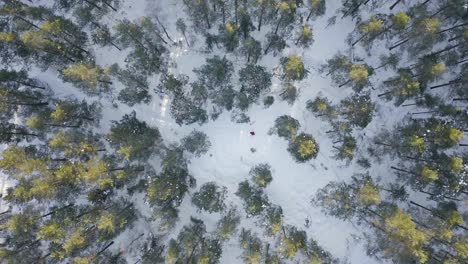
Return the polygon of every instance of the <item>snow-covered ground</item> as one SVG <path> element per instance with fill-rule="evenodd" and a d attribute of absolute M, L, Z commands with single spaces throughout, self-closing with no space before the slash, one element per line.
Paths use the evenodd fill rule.
<path fill-rule="evenodd" d="M 327 20 L 336 10 L 341 1 L 327 1 L 328 15 L 312 23 L 315 42 L 309 49 L 286 48 L 282 54 L 275 57 L 268 55 L 258 62 L 272 71 L 278 66 L 280 57 L 298 53 L 303 59 L 309 72 L 306 79 L 296 84 L 301 92 L 295 103 L 291 105 L 279 99 L 280 79 L 273 78 L 272 94 L 276 96 L 274 105 L 267 109 L 260 105 L 254 105 L 247 112 L 251 122 L 247 124 L 238 124 L 231 121 L 231 113 L 225 112 L 216 120 L 203 125 L 178 126 L 171 117 L 169 111 L 170 99 L 157 97 L 154 93 L 152 103 L 130 107 L 120 104 L 115 109 L 107 98 L 93 98 L 88 100 L 100 100 L 103 106 L 103 116 L 100 128 L 101 132 L 108 132 L 111 120 L 118 120 L 125 114 L 135 109 L 138 118 L 159 129 L 166 143 L 176 143 L 194 129 L 201 130 L 208 135 L 212 145 L 208 153 L 201 157 L 191 157 L 189 168 L 191 174 L 197 179 L 197 187 L 210 180 L 227 187 L 228 192 L 227 203 L 242 208 L 241 200 L 234 194 L 240 182 L 249 178 L 248 173 L 252 166 L 261 163 L 269 163 L 273 168 L 273 181 L 265 190 L 271 202 L 283 208 L 286 224 L 291 224 L 303 229 L 322 246 L 335 256 L 353 263 L 375 263 L 376 261 L 366 255 L 364 247 L 353 235 L 359 235 L 359 228 L 349 223 L 324 215 L 319 208 L 313 207 L 310 202 L 316 191 L 331 181 L 348 179 L 352 174 L 363 170 L 352 162 L 349 166 L 333 158 L 332 141 L 325 132 L 330 129 L 329 124 L 315 117 L 305 109 L 306 101 L 314 98 L 320 93 L 336 103 L 352 92 L 349 88 L 339 88 L 332 85 L 330 79 L 318 73 L 317 68 L 339 51 L 346 52 L 345 38 L 354 27 L 354 23 L 349 19 L 342 20 L 338 19 L 336 24 L 327 28 Z M 182 37 L 175 29 L 175 21 L 180 17 L 186 17 L 183 8 L 182 1 L 168 0 L 124 0 L 119 11 L 103 19 L 110 24 L 124 18 L 134 20 L 142 16 L 158 16 L 168 29 L 170 35 L 176 38 Z M 298 119 L 301 125 L 301 131 L 312 134 L 321 148 L 317 158 L 303 164 L 296 163 L 287 151 L 287 141 L 268 133 L 277 117 L 286 114 Z M 171 58 L 175 65 L 169 72 L 187 74 L 194 81 L 193 69 L 204 64 L 206 58 L 214 54 L 203 54 L 197 51 L 204 43 L 204 39 L 197 39 L 195 34 L 190 33 L 192 40 L 197 42 L 191 47 L 175 47 L 171 49 Z M 365 133 L 357 130 L 358 146 L 365 147 L 365 140 L 381 129 L 382 125 L 389 126 L 402 117 L 408 110 L 392 110 L 380 101 L 378 111 Z M 209 231 L 214 229 L 219 214 L 198 213 L 190 201 L 190 195 L 187 195 L 180 208 L 180 219 L 172 235 L 177 236 L 178 230 L 189 221 L 190 216 L 194 216 L 205 221 Z M 31 75 L 47 82 L 54 90 L 57 96 L 85 98 L 77 89 L 57 78 L 57 74 L 51 71 L 43 72 L 33 71 Z M 135 256 L 128 248 L 128 243 L 143 232 L 150 233 L 153 226 L 140 221 L 133 230 L 124 232 L 111 249 L 115 250 L 128 251 L 128 258 L 136 260 Z M 122 64 L 126 54 L 111 47 L 100 48 L 94 47 L 98 65 L 105 66 L 116 62 Z M 240 263 L 240 250 L 236 236 L 225 244 L 221 263 Z M 240 225 L 258 229 L 256 231 L 260 236 L 264 233 L 260 226 L 254 224 L 259 219 L 248 219 L 244 216 Z M 388 173 L 383 165 L 376 165 L 370 170 L 384 178 Z M 237 68 L 243 64 L 243 60 L 227 54 Z M 146 208 L 143 197 L 138 196 L 133 199 L 140 202 L 140 208 Z M 308 228 L 304 226 L 306 217 L 311 220 Z M 250 136 L 249 131 L 255 131 L 255 136 Z M 152 81 L 154 89 L 157 78 Z M 255 148 L 256 152 L 251 152 L 250 148 Z M 48 4 L 47 0 L 38 3 Z"/>

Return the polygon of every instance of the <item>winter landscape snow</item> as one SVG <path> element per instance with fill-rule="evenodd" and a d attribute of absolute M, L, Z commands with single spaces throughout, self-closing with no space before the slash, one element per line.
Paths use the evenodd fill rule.
<path fill-rule="evenodd" d="M 2 5 L 2 31 L 18 34 L 18 40 L 9 42 L 2 37 L 3 70 L 26 70 L 28 78 L 46 85 L 46 90 L 36 89 L 27 96 L 2 93 L 3 101 L 30 101 L 31 95 L 49 102 L 48 110 L 21 105 L 11 111 L 2 111 L 2 154 L 14 146 L 22 149 L 29 145 L 37 145 L 37 150 L 24 152 L 31 169 L 9 163 L 5 155 L 0 163 L 1 177 L 2 246 L 0 257 L 7 263 L 466 263 L 466 170 L 466 99 L 451 101 L 466 96 L 465 88 L 428 89 L 433 85 L 449 82 L 454 85 L 466 85 L 466 68 L 463 62 L 467 47 L 466 14 L 450 13 L 461 1 L 344 1 L 210 0 L 143 0 L 27 1 L 5 0 Z M 42 44 L 28 45 L 24 36 L 29 31 L 38 32 L 69 47 L 67 31 L 18 25 L 19 17 L 28 19 L 39 26 L 58 18 L 70 20 L 89 39 L 81 44 L 87 54 L 64 62 L 63 56 L 74 56 L 76 50 L 62 53 Z M 418 81 L 417 91 L 392 92 L 406 104 L 415 103 L 426 94 L 441 98 L 442 102 L 404 106 L 380 95 L 390 89 L 387 81 L 409 65 L 413 65 L 411 78 Z M 271 85 L 243 108 L 240 101 L 245 77 L 238 73 L 248 64 L 261 66 L 270 75 Z M 98 112 L 88 124 L 83 118 L 78 129 L 72 127 L 76 121 L 56 121 L 51 114 L 64 100 L 76 100 L 98 105 Z M 241 196 L 240 184 L 246 180 L 253 186 L 251 169 L 260 164 L 269 164 L 272 180 L 263 187 L 252 187 L 251 193 L 258 189 L 269 201 L 253 209 L 259 201 Z M 201 186 L 212 182 L 224 190 L 223 209 L 211 212 L 193 204 Z M 57 133 L 97 134 L 94 150 L 67 151 L 76 141 L 69 141 L 63 148 L 53 149 L 52 142 Z M 232 75 L 227 83 L 218 84 L 199 72 L 215 55 L 232 63 Z M 413 119 L 428 120 L 433 117 L 443 121 L 434 131 L 453 124 L 440 139 L 429 138 L 430 128 L 412 128 L 417 135 L 406 140 L 404 132 Z M 137 120 L 158 131 L 147 142 L 136 143 L 143 128 L 138 124 L 118 135 L 116 129 L 133 110 Z M 201 108 L 190 108 L 180 123 L 176 117 L 196 99 L 193 92 L 198 82 L 208 88 L 202 107 L 207 119 L 188 120 Z M 316 143 L 313 156 L 301 161 L 291 150 L 300 133 L 311 135 Z M 256 62 L 248 61 L 242 50 L 247 40 L 243 34 L 243 19 L 248 19 L 253 27 L 246 32 L 263 46 Z M 209 142 L 208 148 L 200 154 L 192 153 L 183 142 L 194 131 L 204 132 Z M 300 126 L 289 138 L 281 136 L 274 122 L 285 115 L 297 120 Z M 101 69 L 92 86 L 98 90 L 89 92 L 89 73 L 67 74 L 67 69 L 80 63 Z M 400 58 L 394 67 L 377 68 L 393 43 L 407 37 L 409 42 L 392 51 Z M 424 209 L 414 207 L 414 203 L 437 209 L 449 202 L 455 203 L 456 221 L 433 209 L 431 218 Z M 131 103 L 119 94 L 132 85 L 146 87 L 146 95 Z M 282 208 L 279 231 L 271 233 L 267 212 L 274 205 Z M 337 192 L 319 200 L 319 195 L 331 182 L 346 183 L 346 199 Z M 297 55 L 304 67 L 302 78 L 288 77 L 288 63 Z M 317 106 L 321 112 L 313 110 L 312 101 L 319 97 L 328 99 L 337 108 L 331 113 Z M 348 108 L 340 103 L 355 95 L 368 96 L 371 103 Z M 232 208 L 239 217 L 225 235 L 220 221 Z M 90 36 L 106 25 L 110 30 L 109 39 L 102 45 Z M 365 125 L 342 126 L 370 106 Z M 364 82 L 350 73 L 340 75 L 343 68 L 364 65 Z M 434 40 L 416 31 L 421 23 L 427 28 L 438 19 Z M 271 45 L 270 33 L 284 39 L 285 46 L 264 52 L 265 45 Z M 302 46 L 300 27 L 311 26 L 314 40 Z M 56 180 L 58 192 L 33 187 L 49 178 Z M 92 178 L 90 160 L 103 160 L 107 167 Z M 405 13 L 411 21 L 398 32 L 395 15 Z M 169 90 L 169 75 L 186 81 L 179 90 Z M 207 230 L 198 238 L 189 237 L 197 231 L 192 218 L 202 221 Z M 427 53 L 435 63 L 429 70 L 418 64 Z M 349 60 L 333 68 L 330 62 L 338 53 Z M 306 233 L 306 245 L 293 236 L 293 227 Z M 406 194 L 397 199 L 393 183 L 407 187 Z M 244 230 L 249 230 L 260 240 L 258 249 L 253 238 L 242 240 Z M 167 50 L 157 54 L 164 61 L 151 73 L 157 49 Z M 221 95 L 228 90 L 235 94 L 229 108 Z M 64 233 L 47 231 L 44 227 L 56 223 L 62 226 Z M 461 162 L 456 169 L 444 164 L 445 153 L 452 163 Z M 174 175 L 186 172 L 183 182 L 173 183 Z M 74 168 L 67 177 L 57 172 L 67 166 Z M 298 95 L 287 97 L 288 85 L 294 86 Z M 5 136 L 25 132 L 37 135 L 12 138 Z M 30 222 L 25 235 L 14 228 Z M 354 142 L 350 153 L 344 151 L 346 139 Z M 258 31 L 259 15 L 265 10 L 264 25 Z M 48 11 L 27 11 L 25 7 L 45 7 Z M 272 95 L 275 103 L 268 107 L 263 100 Z M 443 73 L 435 74 L 437 63 L 445 65 Z M 40 125 L 33 125 L 32 117 L 45 118 Z M 14 192 L 24 185 L 31 195 Z M 203 9 L 211 25 L 204 29 Z M 84 239 L 80 243 L 70 239 L 77 233 Z M 299 145 L 299 156 L 311 150 Z M 456 178 L 448 183 L 442 180 L 443 175 Z M 442 105 L 457 108 L 443 113 Z M 127 28 L 120 27 L 123 20 L 133 24 Z M 136 78 L 122 77 L 126 69 Z M 181 30 L 178 21 L 186 22 L 186 31 Z M 190 98 L 178 104 L 179 110 L 174 106 L 179 98 Z M 175 217 L 166 211 L 168 207 L 178 212 Z M 324 12 L 312 11 L 327 3 Z M 342 85 L 336 81 L 343 76 L 348 80 Z M 410 114 L 435 109 L 436 113 Z M 421 152 L 418 137 L 426 142 Z M 123 171 L 133 176 L 121 176 L 114 171 Z M 1 79 L 2 87 L 13 81 Z M 409 213 L 396 218 L 398 210 Z M 416 45 L 424 41 L 431 42 L 423 47 Z M 229 67 L 214 70 L 218 75 Z M 461 34 L 461 40 L 447 41 Z M 18 91 L 30 91 L 23 84 Z M 268 254 L 278 254 L 277 262 Z M 6 130 L 7 122 L 16 129 Z M 337 152 L 348 156 L 337 159 Z M 435 54 L 448 46 L 451 50 Z M 45 169 L 35 163 L 46 162 Z M 317 249 L 307 242 L 316 241 Z M 222 248 L 216 250 L 207 241 Z M 210 36 L 215 39 L 208 49 Z M 368 173 L 371 178 L 357 177 Z M 361 36 L 363 41 L 352 45 Z M 228 25 L 236 27 L 233 34 Z M 23 45 L 28 51 L 21 55 Z"/>

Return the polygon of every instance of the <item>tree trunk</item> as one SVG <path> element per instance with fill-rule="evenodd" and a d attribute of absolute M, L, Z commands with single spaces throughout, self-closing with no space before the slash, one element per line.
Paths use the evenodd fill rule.
<path fill-rule="evenodd" d="M 301 39 L 302 39 L 302 35 L 296 40 L 295 45 L 297 46 Z"/>
<path fill-rule="evenodd" d="M 274 32 L 274 36 L 275 34 L 276 36 L 279 29 L 279 27 L 282 21 L 283 17 L 283 15 L 281 15 L 280 18 L 281 19 L 279 19 Z"/>
<path fill-rule="evenodd" d="M 458 44 L 449 46 L 441 50 L 430 54 L 431 55 L 438 55 L 445 52 L 449 51 L 460 46 L 461 45 L 460 43 Z"/>
<path fill-rule="evenodd" d="M 343 18 L 349 15 L 353 15 L 360 7 L 364 2 L 365 1 L 362 1 L 358 4 L 348 13 L 342 14 L 344 15 L 340 18 L 344 19 Z M 368 1 L 369 3 L 369 0 L 365 2 L 366 5 Z"/>
<path fill-rule="evenodd" d="M 369 34 L 367 33 L 365 34 L 363 34 L 359 39 L 352 43 L 352 47 L 353 47 L 359 42 L 363 39 Z"/>
<path fill-rule="evenodd" d="M 112 245 L 114 244 L 114 241 L 112 241 L 108 244 L 101 250 L 97 253 L 96 254 L 94 258 L 92 259 L 94 259 L 107 249 Z"/>
<path fill-rule="evenodd" d="M 117 9 L 115 8 L 106 1 L 102 0 L 103 3 L 110 8 L 115 12 L 117 12 Z"/>
<path fill-rule="evenodd" d="M 313 10 L 311 9 L 306 19 L 306 22 L 308 22 L 311 16 L 312 16 Z"/>
<path fill-rule="evenodd" d="M 207 11 L 205 9 L 205 21 L 207 25 L 207 28 L 210 29 L 211 29 L 211 23 L 210 25 L 209 15 Z"/>
<path fill-rule="evenodd" d="M 265 9 L 265 6 L 262 4 L 260 11 L 259 21 L 258 25 L 259 26 L 257 27 L 259 32 L 261 29 L 263 17 Z"/>
<path fill-rule="evenodd" d="M 30 106 L 44 106 L 48 105 L 48 102 L 29 103 L 21 102 L 12 102 L 0 100 L 0 102 L 12 105 Z"/>
<path fill-rule="evenodd" d="M 466 59 L 456 62 L 456 66 L 457 65 L 461 63 L 467 62 L 468 60 L 468 59 Z"/>
<path fill-rule="evenodd" d="M 433 110 L 435 111 L 427 111 L 419 112 L 411 113 L 411 115 L 425 114 L 432 113 L 436 113 L 440 112 L 437 110 Z"/>
<path fill-rule="evenodd" d="M 190 44 L 189 43 L 185 32 L 183 32 L 183 36 L 185 40 L 188 47 L 190 47 Z"/>
<path fill-rule="evenodd" d="M 455 198 L 444 195 L 441 196 L 447 199 L 457 201 L 462 201 L 459 199 Z M 422 193 L 427 194 L 433 196 L 437 196 L 436 194 L 428 192 L 423 190 L 418 190 Z"/>
<path fill-rule="evenodd" d="M 426 1 L 420 4 L 420 6 L 424 6 L 431 0 L 426 0 Z"/>
<path fill-rule="evenodd" d="M 102 8 L 98 6 L 93 2 L 88 0 L 84 0 L 85 2 L 89 4 L 89 5 L 98 9 L 101 10 Z"/>
<path fill-rule="evenodd" d="M 381 145 L 389 147 L 393 147 L 394 146 L 389 144 L 376 141 L 377 142 L 373 142 L 376 143 L 374 144 Z"/>
<path fill-rule="evenodd" d="M 340 88 L 348 84 L 353 80 L 350 79 L 348 80 L 344 83 L 340 84 L 339 87 Z"/>
<path fill-rule="evenodd" d="M 78 128 L 82 125 L 66 125 L 52 124 L 48 123 L 44 125 L 47 125 L 45 126 L 57 127 L 72 128 Z"/>
<path fill-rule="evenodd" d="M 237 27 L 238 24 L 238 0 L 234 0 L 234 5 L 235 19 L 235 23 Z"/>
<path fill-rule="evenodd" d="M 101 83 L 112 84 L 114 84 L 110 81 L 100 80 L 98 79 L 97 81 Z"/>
<path fill-rule="evenodd" d="M 222 11 L 223 21 L 223 25 L 227 24 L 226 23 L 226 17 L 225 8 L 225 4 L 224 0 L 223 0 L 221 9 Z"/>
<path fill-rule="evenodd" d="M 465 23 L 453 26 L 449 28 L 441 30 L 442 31 L 437 32 L 437 34 L 439 34 L 455 29 L 460 27 L 464 27 L 464 26 L 468 25 L 468 22 Z"/>
<path fill-rule="evenodd" d="M 34 136 L 38 137 L 39 135 L 31 133 L 14 132 L 13 132 L 8 132 L 4 134 L 15 135 L 19 135 L 30 136 Z"/>
<path fill-rule="evenodd" d="M 393 46 L 392 45 L 389 49 L 390 51 L 393 50 L 393 49 L 398 47 L 402 45 L 410 40 L 410 38 L 408 38 L 398 43 Z"/>
<path fill-rule="evenodd" d="M 158 23 L 161 27 L 163 30 L 163 31 L 168 39 L 174 44 L 176 43 L 170 36 L 167 31 L 163 24 L 162 24 L 157 16 L 156 15 L 156 19 Z"/>
<path fill-rule="evenodd" d="M 46 87 L 38 86 L 34 85 L 29 83 L 23 82 L 22 81 L 12 80 L 12 81 L 22 85 L 30 87 L 44 90 L 45 88 Z"/>
<path fill-rule="evenodd" d="M 110 44 L 120 51 L 123 50 L 113 42 L 110 40 L 108 40 Z"/>
<path fill-rule="evenodd" d="M 453 80 L 443 84 L 432 86 L 431 85 L 430 89 L 434 89 L 447 86 L 458 83 L 462 82 L 462 79 L 460 78 Z"/>
<path fill-rule="evenodd" d="M 409 174 L 416 175 L 415 173 L 404 169 L 399 168 L 392 166 L 391 165 L 391 169 L 398 170 L 396 171 L 404 172 Z"/>
<path fill-rule="evenodd" d="M 406 156 L 405 157 L 405 158 L 418 161 L 431 162 L 431 161 L 424 159 L 419 159 L 414 157 Z"/>
<path fill-rule="evenodd" d="M 41 218 L 43 218 L 56 213 L 58 211 L 71 207 L 75 205 L 74 203 L 71 203 L 67 205 L 60 208 L 54 210 L 48 213 L 41 216 Z"/>
<path fill-rule="evenodd" d="M 395 3 L 390 6 L 390 10 L 394 10 L 392 9 L 396 7 L 395 6 L 399 4 L 402 0 L 397 0 Z"/>
<path fill-rule="evenodd" d="M 400 105 L 403 107 L 410 106 L 417 105 L 417 103 L 410 103 L 412 104 L 408 104 Z"/>

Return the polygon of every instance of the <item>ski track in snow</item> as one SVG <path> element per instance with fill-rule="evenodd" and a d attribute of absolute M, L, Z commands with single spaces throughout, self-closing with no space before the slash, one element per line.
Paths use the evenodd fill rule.
<path fill-rule="evenodd" d="M 363 244 L 352 239 L 351 234 L 360 234 L 359 227 L 325 215 L 320 209 L 312 206 L 310 202 L 316 191 L 331 181 L 348 180 L 353 173 L 365 171 L 353 162 L 348 166 L 333 158 L 332 140 L 325 133 L 330 127 L 328 123 L 315 117 L 305 109 L 306 100 L 315 98 L 319 93 L 336 103 L 353 92 L 350 88 L 338 88 L 331 84 L 330 79 L 320 76 L 316 69 L 339 51 L 346 52 L 346 36 L 355 26 L 350 19 L 338 20 L 336 24 L 326 28 L 327 20 L 339 6 L 339 1 L 327 2 L 327 15 L 312 23 L 315 41 L 309 49 L 296 48 L 293 44 L 275 57 L 268 55 L 257 62 L 272 71 L 279 65 L 279 57 L 294 54 L 301 55 L 307 68 L 310 72 L 306 79 L 296 84 L 300 91 L 300 95 L 294 104 L 290 105 L 275 96 L 275 103 L 267 110 L 261 105 L 252 105 L 246 114 L 250 117 L 251 124 L 238 124 L 231 121 L 231 113 L 224 111 L 216 121 L 210 121 L 203 125 L 178 126 L 169 115 L 170 100 L 166 97 L 161 98 L 152 91 L 153 99 L 149 104 L 130 107 L 120 103 L 115 99 L 118 108 L 113 107 L 110 98 L 88 97 L 68 83 L 63 83 L 52 69 L 45 72 L 32 69 L 31 76 L 47 82 L 58 97 L 75 97 L 79 99 L 98 100 L 104 105 L 99 132 L 108 132 L 112 120 L 120 120 L 121 116 L 135 110 L 138 118 L 159 129 L 166 144 L 175 143 L 194 129 L 201 130 L 208 135 L 212 145 L 208 153 L 200 157 L 190 157 L 189 171 L 197 179 L 197 188 L 189 191 L 180 207 L 180 220 L 168 238 L 176 237 L 183 225 L 188 223 L 191 216 L 203 219 L 209 231 L 213 231 L 220 214 L 198 213 L 190 201 L 191 195 L 205 182 L 214 181 L 228 189 L 227 203 L 236 206 L 243 216 L 240 226 L 253 229 L 262 239 L 272 241 L 264 233 L 257 218 L 246 218 L 240 199 L 235 195 L 239 182 L 249 178 L 248 173 L 252 166 L 265 162 L 272 166 L 273 180 L 265 190 L 271 203 L 280 205 L 283 209 L 286 224 L 294 225 L 304 230 L 323 247 L 337 257 L 352 263 L 376 263 L 376 260 L 367 256 Z M 181 1 L 123 0 L 118 12 L 104 17 L 103 21 L 110 24 L 124 18 L 135 20 L 142 16 L 158 15 L 172 37 L 183 38 L 175 29 L 175 21 L 180 17 L 186 18 Z M 300 131 L 312 134 L 318 142 L 320 149 L 317 158 L 303 164 L 297 163 L 287 151 L 287 141 L 275 135 L 267 135 L 277 116 L 286 114 L 298 119 L 301 125 Z M 168 72 L 187 74 L 194 81 L 193 69 L 204 64 L 206 58 L 215 55 L 197 52 L 204 44 L 204 40 L 198 35 L 189 32 L 189 38 L 198 37 L 192 49 L 176 47 L 170 49 L 171 59 L 177 67 L 170 68 Z M 139 245 L 137 240 L 129 249 L 128 244 L 142 233 L 157 233 L 155 224 L 140 218 L 132 229 L 128 229 L 118 237 L 110 250 L 124 252 L 129 260 L 137 261 Z M 374 93 L 372 97 L 380 107 L 366 130 L 366 140 L 385 127 L 390 127 L 409 111 L 391 107 L 391 103 L 378 102 Z M 107 66 L 116 62 L 123 66 L 126 52 L 119 52 L 111 47 L 100 48 L 93 46 L 97 64 Z M 223 253 L 220 263 L 241 263 L 239 244 L 235 234 L 232 239 L 224 243 Z M 374 175 L 391 177 L 387 162 L 373 166 L 369 171 Z M 149 208 L 144 202 L 144 197 L 140 193 L 132 198 L 142 212 L 150 215 Z M 238 70 L 244 63 L 243 59 L 226 54 Z M 273 77 L 272 94 L 277 95 L 281 85 L 280 80 Z M 155 77 L 151 81 L 150 90 L 156 87 L 159 78 Z M 310 218 L 310 228 L 304 226 L 306 217 Z M 46 0 L 41 0 L 34 4 L 51 4 Z M 357 137 L 362 152 L 365 144 Z M 121 84 L 117 83 L 114 88 L 119 91 Z M 255 131 L 255 136 L 250 136 L 249 131 Z M 250 148 L 255 148 L 257 152 L 251 153 Z M 234 85 L 237 76 L 233 75 Z M 0 186 L 6 189 L 4 182 Z"/>

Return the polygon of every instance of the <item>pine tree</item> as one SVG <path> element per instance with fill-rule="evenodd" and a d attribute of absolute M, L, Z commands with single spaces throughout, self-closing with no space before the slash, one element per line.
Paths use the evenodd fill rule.
<path fill-rule="evenodd" d="M 63 75 L 66 80 L 73 82 L 78 86 L 82 88 L 87 92 L 92 93 L 96 93 L 100 90 L 104 90 L 108 89 L 108 85 L 113 83 L 109 81 L 108 75 L 105 70 L 96 65 L 81 63 L 68 66 L 68 67 L 63 70 Z"/>
<path fill-rule="evenodd" d="M 264 188 L 271 182 L 273 178 L 272 177 L 271 168 L 269 164 L 263 163 L 264 164 L 259 164 L 251 168 L 249 174 L 252 178 L 253 182 L 258 186 Z"/>
<path fill-rule="evenodd" d="M 262 93 L 268 92 L 270 88 L 272 75 L 266 71 L 266 68 L 256 65 L 248 64 L 247 66 L 239 70 L 239 79 L 241 86 L 241 91 L 246 93 L 248 97 L 249 102 L 256 102 Z"/>
<path fill-rule="evenodd" d="M 297 162 L 305 162 L 317 156 L 319 149 L 318 145 L 314 138 L 310 134 L 301 133 L 294 138 L 293 137 L 288 146 L 288 150 L 293 156 Z"/>
<path fill-rule="evenodd" d="M 210 212 L 218 212 L 223 211 L 225 207 L 224 200 L 227 192 L 225 187 L 221 187 L 217 186 L 215 182 L 210 182 L 203 184 L 198 192 L 194 193 L 192 199 L 192 203 L 200 210 L 204 210 Z"/>
<path fill-rule="evenodd" d="M 283 69 L 283 78 L 294 81 L 297 80 L 301 80 L 306 76 L 306 72 L 304 64 L 300 56 L 296 55 L 292 55 L 287 58 L 282 58 L 281 62 Z"/>
<path fill-rule="evenodd" d="M 273 129 L 272 127 L 271 133 L 277 134 L 280 138 L 281 137 L 288 139 L 290 139 L 295 138 L 298 133 L 298 131 L 300 127 L 299 121 L 290 116 L 285 115 L 278 117 L 275 121 L 275 125 Z"/>
<path fill-rule="evenodd" d="M 227 240 L 232 236 L 233 236 L 240 222 L 240 216 L 239 216 L 237 211 L 235 208 L 231 208 L 225 213 L 224 214 L 218 222 L 217 225 L 217 230 L 216 232 L 220 240 L 223 241 Z"/>

